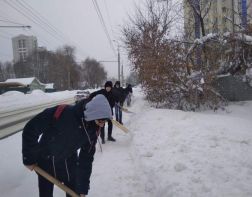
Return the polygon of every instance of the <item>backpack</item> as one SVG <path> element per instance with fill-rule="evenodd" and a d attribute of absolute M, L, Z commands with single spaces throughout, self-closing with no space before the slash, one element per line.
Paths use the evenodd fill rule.
<path fill-rule="evenodd" d="M 67 105 L 65 104 L 61 104 L 63 105 L 58 105 L 53 117 L 55 121 L 56 120 L 57 121 L 60 117 L 63 111 Z"/>

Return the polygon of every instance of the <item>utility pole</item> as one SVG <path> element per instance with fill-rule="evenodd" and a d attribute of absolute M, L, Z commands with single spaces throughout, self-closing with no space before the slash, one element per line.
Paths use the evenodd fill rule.
<path fill-rule="evenodd" d="M 118 47 L 118 81 L 120 81 L 120 53 L 119 44 Z"/>
<path fill-rule="evenodd" d="M 121 83 L 122 87 L 124 84 L 124 78 L 123 67 L 123 63 L 122 65 L 121 78 L 122 82 Z"/>

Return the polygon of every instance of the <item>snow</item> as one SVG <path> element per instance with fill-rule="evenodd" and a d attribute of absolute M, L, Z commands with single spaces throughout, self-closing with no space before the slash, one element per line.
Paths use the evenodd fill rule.
<path fill-rule="evenodd" d="M 29 78 L 18 78 L 8 79 L 4 82 L 16 82 L 20 83 L 24 85 L 30 85 L 35 78 L 36 77 L 33 77 Z"/>
<path fill-rule="evenodd" d="M 216 35 L 218 34 L 212 33 L 211 33 L 207 34 L 207 35 L 200 38 L 198 38 L 194 40 L 194 44 L 203 44 L 208 41 L 218 36 Z"/>
<path fill-rule="evenodd" d="M 238 33 L 236 34 L 235 35 L 236 39 L 241 40 L 245 42 L 250 45 L 252 44 L 252 36 L 246 35 L 247 34 Z"/>
<path fill-rule="evenodd" d="M 32 94 L 35 95 L 44 95 L 46 93 L 44 91 L 37 89 L 36 89 L 32 91 Z"/>
<path fill-rule="evenodd" d="M 225 74 L 223 74 L 217 75 L 217 78 L 221 78 L 231 76 L 231 74 L 229 73 Z"/>
<path fill-rule="evenodd" d="M 234 197 L 252 197 L 252 121 L 252 101 L 233 103 L 223 111 L 185 112 L 177 110 L 160 109 L 152 108 L 149 103 L 145 100 L 140 88 L 133 88 L 132 106 L 128 108 L 133 114 L 123 113 L 123 123 L 131 131 L 126 134 L 114 126 L 113 135 L 117 139 L 116 143 L 106 141 L 106 144 L 102 145 L 102 153 L 98 145 L 93 166 L 93 172 L 91 176 L 91 188 L 88 196 L 119 197 L 144 197 L 148 196 L 159 197 L 221 197 L 225 196 Z M 0 191 L 2 197 L 29 196 L 38 196 L 36 173 L 28 171 L 22 164 L 21 157 L 21 133 L 12 136 L 0 141 L 1 157 L 0 170 Z M 57 188 L 55 192 L 56 197 L 65 195 Z M 23 99 L 17 102 L 22 105 Z"/>
<path fill-rule="evenodd" d="M 54 83 L 53 83 L 44 84 L 47 86 L 44 88 L 49 89 L 53 89 L 54 87 Z"/>
<path fill-rule="evenodd" d="M 55 101 L 64 99 L 73 98 L 76 92 L 77 91 L 64 91 L 52 93 L 46 93 L 40 90 L 33 90 L 32 93 L 28 94 L 24 94 L 20 92 L 16 91 L 10 91 L 0 95 L 0 112 L 13 110 L 23 108 L 30 106 L 35 106 L 39 104 L 43 104 Z"/>
<path fill-rule="evenodd" d="M 190 55 L 197 45 L 202 45 L 207 42 L 216 38 L 217 41 L 221 43 L 222 42 L 226 44 L 228 42 L 225 40 L 231 38 L 236 40 L 241 41 L 249 45 L 252 45 L 252 36 L 244 34 L 245 33 L 238 33 L 232 34 L 229 32 L 225 32 L 223 35 L 212 33 L 207 34 L 207 35 L 200 38 L 195 39 L 193 44 L 192 45 L 189 49 L 187 53 L 187 57 Z"/>
<path fill-rule="evenodd" d="M 252 78 L 252 68 L 247 68 L 246 71 L 246 75 L 251 76 Z"/>
<path fill-rule="evenodd" d="M 19 91 L 8 91 L 6 92 L 1 95 L 0 94 L 1 97 L 0 98 L 1 98 L 5 97 L 8 102 L 9 98 L 11 98 L 22 96 L 25 94 Z M 8 98 L 6 98 L 7 96 Z"/>

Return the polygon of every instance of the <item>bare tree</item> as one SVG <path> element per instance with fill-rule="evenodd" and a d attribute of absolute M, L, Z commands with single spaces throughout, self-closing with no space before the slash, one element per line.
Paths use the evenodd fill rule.
<path fill-rule="evenodd" d="M 78 66 L 75 60 L 75 51 L 74 47 L 65 45 L 67 46 L 60 47 L 56 52 L 51 52 L 46 50 L 42 50 L 36 51 L 27 58 L 25 62 L 19 62 L 14 65 L 14 69 L 15 71 L 16 77 L 37 77 L 41 82 L 46 83 L 54 83 L 56 89 L 60 90 L 71 89 L 75 89 L 79 87 L 79 83 L 80 77 L 78 70 Z"/>
<path fill-rule="evenodd" d="M 169 34 L 174 17 L 170 14 L 173 8 L 171 3 L 166 6 L 156 6 L 153 1 L 147 1 L 145 7 L 147 10 L 145 15 L 143 9 L 137 8 L 135 17 L 130 19 L 130 24 L 129 24 L 123 28 L 124 41 L 129 53 L 129 57 L 131 60 L 133 65 L 133 69 L 137 72 L 138 76 L 146 94 L 148 100 L 155 103 L 158 106 L 166 104 L 171 105 L 176 104 L 178 107 L 182 98 L 182 94 L 187 94 L 188 88 L 186 84 L 186 65 L 182 57 L 185 55 L 183 48 L 180 44 L 169 39 Z"/>
<path fill-rule="evenodd" d="M 11 78 L 15 78 L 15 74 L 14 72 L 13 65 L 12 63 L 7 61 L 7 62 L 2 63 L 1 61 L 0 64 L 0 81 L 5 81 L 7 79 Z"/>
<path fill-rule="evenodd" d="M 4 71 L 3 65 L 1 61 L 0 64 L 0 81 L 4 81 L 5 80 Z"/>
<path fill-rule="evenodd" d="M 138 85 L 139 83 L 138 76 L 135 72 L 131 72 L 130 74 L 126 79 L 126 83 L 133 85 Z"/>
<path fill-rule="evenodd" d="M 164 7 L 156 6 L 153 1 L 147 1 L 146 10 L 137 8 L 135 17 L 130 17 L 130 23 L 123 28 L 124 42 L 129 53 L 129 57 L 137 74 L 146 94 L 147 99 L 159 106 L 175 107 L 180 109 L 191 110 L 199 108 L 202 106 L 213 108 L 219 105 L 223 99 L 215 90 L 211 84 L 213 76 L 219 68 L 214 65 L 214 60 L 211 53 L 203 53 L 203 57 L 209 61 L 205 64 L 196 64 L 196 66 L 187 66 L 190 64 L 187 60 L 195 58 L 195 50 L 188 55 L 188 50 L 185 46 L 186 41 L 181 41 L 170 38 L 169 33 L 175 17 L 171 11 L 173 8 L 171 3 Z M 195 49 L 203 49 L 202 45 L 196 45 Z M 208 12 L 211 2 L 209 1 L 208 7 L 203 8 Z M 198 13 L 203 20 L 205 16 L 201 13 Z M 205 34 L 204 27 L 203 29 L 203 34 Z"/>
<path fill-rule="evenodd" d="M 213 0 L 204 0 L 202 4 L 201 1 L 202 0 L 185 0 L 185 4 L 186 3 L 190 6 L 193 13 L 194 18 L 194 22 L 196 38 L 199 38 L 200 36 L 200 32 L 201 30 L 201 35 L 204 36 L 206 35 L 206 33 L 204 19 L 208 14 L 213 2 Z"/>
<path fill-rule="evenodd" d="M 81 66 L 83 71 L 83 81 L 85 81 L 88 87 L 95 88 L 99 87 L 99 86 L 103 85 L 103 84 L 107 77 L 107 74 L 103 67 L 97 60 L 93 59 L 87 58 L 82 64 Z"/>

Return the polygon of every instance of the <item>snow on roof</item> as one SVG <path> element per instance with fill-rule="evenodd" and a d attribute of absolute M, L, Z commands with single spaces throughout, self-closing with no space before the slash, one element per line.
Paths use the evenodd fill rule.
<path fill-rule="evenodd" d="M 33 77 L 29 78 L 18 78 L 8 79 L 4 82 L 17 82 L 25 85 L 29 85 L 36 79 L 38 82 L 39 83 L 42 85 L 44 85 L 44 84 L 40 82 L 37 78 Z"/>
<path fill-rule="evenodd" d="M 32 82 L 35 78 L 36 77 L 33 77 L 29 78 L 20 78 L 8 79 L 4 82 L 16 82 L 21 83 L 25 85 L 28 85 L 32 83 Z"/>
<path fill-rule="evenodd" d="M 53 89 L 54 87 L 54 83 L 47 83 L 49 84 L 44 84 L 46 85 L 45 88 L 48 89 Z"/>

